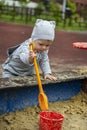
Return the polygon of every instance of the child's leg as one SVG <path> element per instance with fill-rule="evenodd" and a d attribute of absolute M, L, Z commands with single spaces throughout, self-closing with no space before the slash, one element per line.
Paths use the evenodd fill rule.
<path fill-rule="evenodd" d="M 2 74 L 2 78 L 9 78 L 14 76 L 16 75 L 14 75 L 9 72 L 5 70 L 3 70 Z"/>

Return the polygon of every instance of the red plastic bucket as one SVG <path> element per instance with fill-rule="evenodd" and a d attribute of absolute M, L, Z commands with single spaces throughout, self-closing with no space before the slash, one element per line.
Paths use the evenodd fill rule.
<path fill-rule="evenodd" d="M 64 116 L 56 112 L 42 111 L 44 112 L 42 112 L 39 114 L 40 118 L 39 130 L 62 130 L 62 126 L 64 118 Z"/>

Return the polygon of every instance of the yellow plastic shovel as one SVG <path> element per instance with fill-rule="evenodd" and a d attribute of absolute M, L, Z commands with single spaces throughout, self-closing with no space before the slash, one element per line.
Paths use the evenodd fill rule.
<path fill-rule="evenodd" d="M 48 110 L 48 100 L 46 94 L 44 93 L 41 81 L 39 72 L 38 65 L 36 59 L 36 57 L 34 57 L 34 65 L 36 73 L 38 83 L 39 87 L 39 91 L 40 91 L 38 98 L 39 102 L 39 107 L 40 105 L 41 110 Z M 34 51 L 33 50 L 34 44 L 33 42 L 28 46 L 30 46 L 30 50 Z"/>

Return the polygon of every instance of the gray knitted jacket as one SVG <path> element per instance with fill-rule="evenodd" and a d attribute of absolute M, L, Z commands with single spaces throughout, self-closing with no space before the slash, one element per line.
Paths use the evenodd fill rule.
<path fill-rule="evenodd" d="M 2 65 L 2 77 L 4 78 L 14 76 L 24 76 L 31 75 L 35 74 L 34 67 L 34 65 L 29 63 L 29 43 L 31 43 L 31 38 L 27 40 L 19 45 L 12 53 L 12 54 L 9 55 L 7 59 Z M 38 62 L 41 69 L 43 73 L 44 74 L 51 73 L 50 65 L 49 64 L 48 51 L 44 51 L 44 52 L 37 53 L 37 62 Z"/>

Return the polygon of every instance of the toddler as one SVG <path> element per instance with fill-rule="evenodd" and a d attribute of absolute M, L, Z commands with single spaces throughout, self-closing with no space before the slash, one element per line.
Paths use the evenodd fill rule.
<path fill-rule="evenodd" d="M 8 49 L 8 57 L 4 63 L 2 65 L 2 77 L 4 78 L 8 78 L 14 76 L 26 76 L 33 75 L 35 74 L 33 60 L 34 56 L 36 56 L 37 61 L 40 67 L 45 79 L 56 80 L 57 80 L 57 78 L 53 76 L 51 70 L 49 62 L 48 52 L 51 45 L 54 39 L 55 35 L 55 21 L 50 21 L 39 19 L 37 19 L 31 35 L 31 37 L 22 43 L 16 46 L 12 47 Z M 32 52 L 29 48 L 29 46 L 33 41 L 34 45 L 33 51 Z"/>

